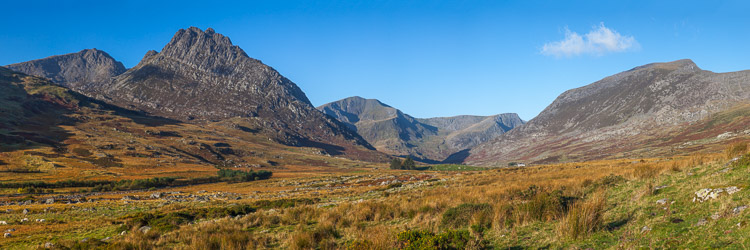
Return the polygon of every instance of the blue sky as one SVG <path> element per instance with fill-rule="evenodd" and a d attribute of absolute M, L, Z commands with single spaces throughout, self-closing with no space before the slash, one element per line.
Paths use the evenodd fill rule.
<path fill-rule="evenodd" d="M 703 69 L 720 72 L 750 69 L 750 14 L 750 4 L 742 1 L 395 1 L 187 1 L 170 2 L 150 1 L 15 1 L 3 3 L 4 10 L 0 22 L 5 24 L 0 35 L 0 66 L 94 47 L 106 51 L 129 67 L 136 65 L 148 49 L 160 50 L 178 29 L 194 26 L 204 29 L 210 27 L 230 38 L 251 56 L 275 68 L 300 86 L 316 106 L 354 95 L 378 99 L 416 117 L 450 116 L 464 114 L 486 115 L 509 112 L 519 113 L 524 120 L 533 118 L 565 90 L 586 85 L 602 78 L 643 64 L 691 58 Z"/>

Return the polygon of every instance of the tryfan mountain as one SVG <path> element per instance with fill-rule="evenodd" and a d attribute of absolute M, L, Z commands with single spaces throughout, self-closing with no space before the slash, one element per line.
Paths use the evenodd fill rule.
<path fill-rule="evenodd" d="M 232 44 L 231 40 L 209 28 L 204 31 L 195 27 L 179 30 L 160 52 L 148 51 L 138 65 L 123 72 L 120 67 L 116 70 L 107 70 L 109 64 L 123 66 L 100 50 L 85 50 L 81 52 L 12 65 L 8 66 L 21 72 L 51 79 L 59 85 L 68 86 L 81 93 L 113 105 L 183 122 L 198 123 L 234 121 L 235 127 L 241 127 L 246 131 L 264 134 L 274 141 L 287 145 L 317 147 L 332 155 L 346 154 L 363 159 L 384 160 L 386 156 L 377 152 L 367 141 L 338 121 L 317 111 L 301 89 L 294 83 L 269 66 L 248 56 L 241 48 Z"/>

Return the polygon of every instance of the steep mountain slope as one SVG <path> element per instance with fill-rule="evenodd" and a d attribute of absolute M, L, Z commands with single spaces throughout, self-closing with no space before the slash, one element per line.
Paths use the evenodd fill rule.
<path fill-rule="evenodd" d="M 274 170 L 279 169 L 284 170 L 304 168 L 339 167 L 352 166 L 360 162 L 325 155 L 319 148 L 285 146 L 268 140 L 267 136 L 249 131 L 250 122 L 235 118 L 214 123 L 192 124 L 127 110 L 84 96 L 43 78 L 16 72 L 0 67 L 0 181 L 56 181 L 67 178 L 78 180 L 125 179 L 137 179 L 165 176 L 197 177 L 215 175 L 217 165 Z"/>
<path fill-rule="evenodd" d="M 301 146 L 313 146 L 321 148 L 330 154 L 341 154 L 346 152 L 366 158 L 370 156 L 381 158 L 365 140 L 339 122 L 324 115 L 315 109 L 299 87 L 269 66 L 247 56 L 243 50 L 231 43 L 230 39 L 209 28 L 205 31 L 192 27 L 179 30 L 161 52 L 149 51 L 138 65 L 108 81 L 79 81 L 57 71 L 35 61 L 16 65 L 43 65 L 36 68 L 44 71 L 33 73 L 69 84 L 76 80 L 73 89 L 92 97 L 119 106 L 185 122 L 200 123 L 221 121 L 238 117 L 249 124 L 249 130 L 260 132 L 283 144 Z M 62 69 L 79 68 L 77 61 L 57 60 Z M 52 58 L 67 58 L 72 56 L 66 55 Z"/>
<path fill-rule="evenodd" d="M 429 162 L 437 162 L 442 161 L 452 154 L 466 149 L 495 137 L 524 123 L 516 114 L 503 114 L 492 116 L 465 116 L 445 117 L 422 119 L 414 118 L 377 100 L 358 97 L 351 97 L 317 107 L 320 111 L 333 117 L 346 124 L 355 130 L 380 151 L 398 155 L 410 155 L 418 159 Z"/>
<path fill-rule="evenodd" d="M 493 140 L 473 148 L 465 161 L 472 164 L 493 165 L 513 161 L 546 162 L 593 159 L 611 157 L 637 157 L 643 155 L 680 151 L 684 143 L 696 143 L 687 140 L 704 139 L 727 131 L 716 131 L 699 138 L 675 137 L 690 125 L 750 101 L 750 71 L 719 73 L 701 70 L 690 60 L 680 60 L 675 62 L 649 64 L 605 78 L 592 84 L 565 92 L 535 118 L 522 126 Z"/>
<path fill-rule="evenodd" d="M 112 77 L 125 73 L 126 69 L 121 62 L 117 61 L 104 51 L 93 49 L 86 49 L 79 52 L 62 55 L 52 56 L 46 58 L 20 63 L 13 64 L 6 66 L 9 69 L 31 75 L 47 78 L 60 85 L 73 89 L 77 89 L 84 85 L 108 83 Z"/>

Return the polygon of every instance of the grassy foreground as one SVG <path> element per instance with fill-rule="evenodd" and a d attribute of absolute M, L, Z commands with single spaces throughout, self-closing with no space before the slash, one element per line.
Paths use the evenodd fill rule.
<path fill-rule="evenodd" d="M 747 207 L 750 203 L 747 185 L 750 180 L 750 154 L 731 161 L 725 154 L 684 156 L 666 159 L 611 160 L 477 171 L 402 171 L 376 170 L 338 171 L 320 175 L 275 178 L 244 183 L 218 183 L 145 191 L 111 192 L 97 193 L 86 197 L 87 202 L 71 204 L 61 203 L 4 206 L 0 218 L 0 229 L 11 233 L 10 237 L 0 239 L 3 248 L 20 249 L 51 247 L 63 249 L 90 248 L 113 249 L 244 249 L 249 248 L 338 249 L 423 249 L 608 248 L 743 248 L 750 246 Z"/>

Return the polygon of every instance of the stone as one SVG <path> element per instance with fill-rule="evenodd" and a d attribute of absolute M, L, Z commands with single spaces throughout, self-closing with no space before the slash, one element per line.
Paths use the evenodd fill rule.
<path fill-rule="evenodd" d="M 26 215 L 27 213 L 28 215 L 29 211 L 28 209 L 24 209 L 22 212 L 22 214 Z"/>
<path fill-rule="evenodd" d="M 665 205 L 668 201 L 668 199 L 666 198 L 658 200 L 655 202 L 660 205 Z"/>
<path fill-rule="evenodd" d="M 8 238 L 12 237 L 12 234 L 10 233 L 4 233 L 4 238 Z"/>
<path fill-rule="evenodd" d="M 50 198 L 46 199 L 46 204 L 54 204 L 55 200 L 53 198 Z"/>
<path fill-rule="evenodd" d="M 715 213 L 709 217 L 713 220 L 717 220 L 721 218 L 721 216 L 719 213 Z"/>
<path fill-rule="evenodd" d="M 737 207 L 732 210 L 733 214 L 737 215 L 738 214 L 742 212 L 743 211 L 749 207 L 746 205 L 741 206 Z"/>
<path fill-rule="evenodd" d="M 48 248 L 46 249 L 53 248 L 55 245 L 54 244 L 50 242 L 46 242 L 44 245 L 44 248 Z"/>
<path fill-rule="evenodd" d="M 696 224 L 696 226 L 702 226 L 708 223 L 708 222 L 705 218 L 701 218 Z"/>
<path fill-rule="evenodd" d="M 145 234 L 146 233 L 148 232 L 153 228 L 149 226 L 142 226 L 142 227 L 137 230 L 140 231 L 140 232 Z"/>
<path fill-rule="evenodd" d="M 737 186 L 730 186 L 732 187 L 727 187 L 726 190 L 727 193 L 730 194 L 730 195 L 740 191 L 742 189 L 735 187 Z"/>
<path fill-rule="evenodd" d="M 647 226 L 644 226 L 643 228 L 642 226 L 641 233 L 643 233 L 651 231 L 651 228 Z"/>

